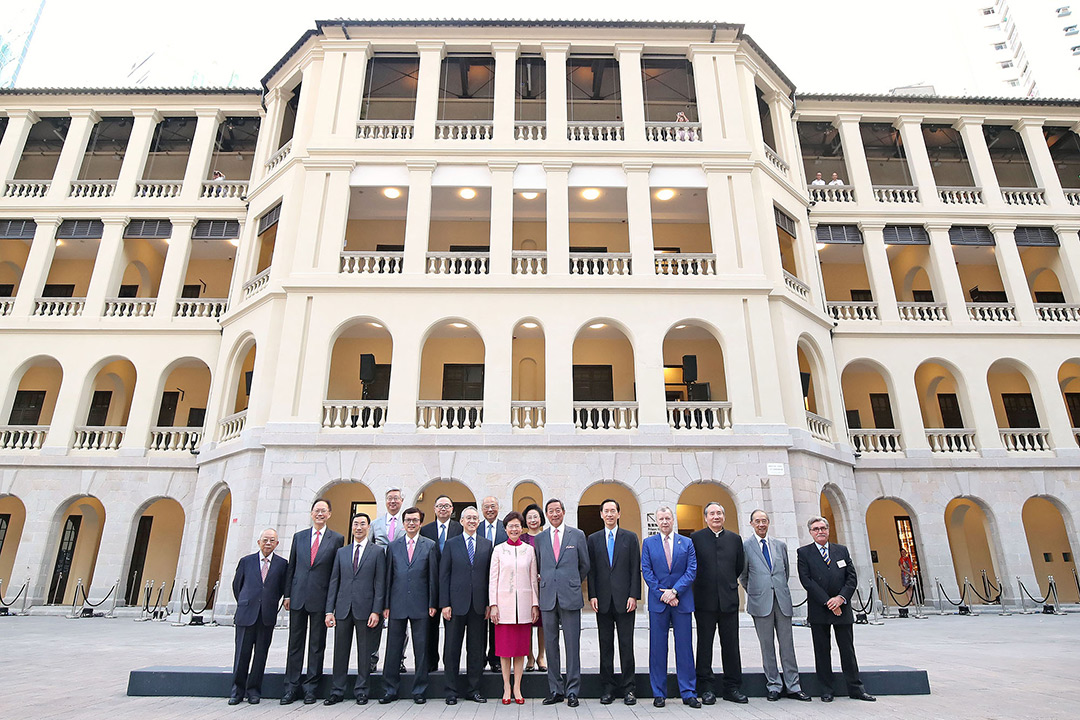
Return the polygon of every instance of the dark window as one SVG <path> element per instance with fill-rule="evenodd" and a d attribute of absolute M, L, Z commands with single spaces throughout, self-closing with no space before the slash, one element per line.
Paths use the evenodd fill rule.
<path fill-rule="evenodd" d="M 193 284 L 187 285 L 187 284 L 182 287 L 181 298 L 188 299 L 196 299 L 200 297 L 202 285 L 198 284 Z"/>
<path fill-rule="evenodd" d="M 942 427 L 949 429 L 963 428 L 964 424 L 957 396 L 952 393 L 938 393 L 937 398 L 942 420 Z"/>
<path fill-rule="evenodd" d="M 105 390 L 97 390 L 93 392 L 86 425 L 92 427 L 101 427 L 106 425 L 111 399 L 112 392 Z"/>
<path fill-rule="evenodd" d="M 1072 427 L 1076 428 L 1080 428 L 1080 393 L 1070 392 L 1064 393 L 1067 408 L 1070 416 Z"/>
<path fill-rule="evenodd" d="M 360 115 L 360 120 L 413 120 L 414 114 L 416 93 L 419 71 L 419 57 L 415 55 L 400 56 L 376 54 L 368 63 Z"/>
<path fill-rule="evenodd" d="M 1035 299 L 1037 303 L 1054 304 L 1065 304 L 1065 298 L 1063 293 L 1059 291 L 1034 291 Z"/>
<path fill-rule="evenodd" d="M 646 122 L 676 122 L 679 111 L 683 113 L 690 122 L 698 121 L 696 102 L 696 90 L 691 62 L 684 57 L 669 58 L 645 56 L 641 60 L 645 118 Z"/>
<path fill-rule="evenodd" d="M 884 241 L 886 244 L 909 245 L 924 245 L 929 244 L 929 237 L 927 232 L 924 227 L 916 225 L 886 225 L 883 230 Z"/>
<path fill-rule="evenodd" d="M 525 122 L 546 120 L 546 64 L 544 59 L 538 56 L 523 56 L 518 58 L 516 65 L 515 112 L 515 120 Z"/>
<path fill-rule="evenodd" d="M 404 252 L 404 244 L 388 244 L 378 243 L 376 246 L 376 252 Z"/>
<path fill-rule="evenodd" d="M 46 395 L 46 391 L 28 390 L 18 390 L 15 396 L 9 420 L 9 425 L 38 425 Z"/>
<path fill-rule="evenodd" d="M 150 538 L 153 516 L 140 517 L 127 580 L 127 588 L 125 597 L 127 606 L 138 606 L 142 582 L 142 577 Z"/>
<path fill-rule="evenodd" d="M 444 364 L 443 369 L 442 400 L 483 400 L 484 373 L 484 364 Z"/>
<path fill-rule="evenodd" d="M 118 298 L 136 298 L 138 295 L 138 290 L 139 286 L 137 285 L 121 285 L 118 292 Z"/>
<path fill-rule="evenodd" d="M 197 239 L 233 239 L 239 237 L 239 222 L 235 220 L 198 220 L 194 228 L 192 234 L 192 238 Z"/>
<path fill-rule="evenodd" d="M 857 225 L 818 225 L 816 228 L 816 242 L 821 243 L 852 244 L 863 244 L 862 234 Z"/>
<path fill-rule="evenodd" d="M 65 220 L 61 222 L 56 234 L 56 239 L 98 239 L 102 237 L 104 226 L 101 220 L 93 219 L 91 220 Z"/>
<path fill-rule="evenodd" d="M 1002 393 L 1001 397 L 1006 414 L 1006 418 L 1010 428 L 1039 428 L 1039 420 L 1033 397 L 1030 393 Z"/>
<path fill-rule="evenodd" d="M 156 427 L 173 427 L 178 406 L 180 395 L 179 391 L 163 391 Z"/>
<path fill-rule="evenodd" d="M 796 237 L 796 221 L 784 212 L 778 208 L 774 207 L 774 217 L 777 226 L 793 237 Z"/>
<path fill-rule="evenodd" d="M 1014 238 L 1017 246 L 1029 246 L 1058 247 L 1060 243 L 1057 234 L 1052 227 L 1036 226 L 1017 226 L 1014 231 Z"/>
<path fill-rule="evenodd" d="M 10 523 L 10 519 L 11 515 L 8 513 L 0 514 L 0 553 L 2 553 L 4 542 L 6 538 L 6 534 Z"/>
<path fill-rule="evenodd" d="M 166 219 L 133 219 L 128 223 L 124 233 L 124 238 L 159 239 L 165 239 L 170 237 L 172 232 L 172 226 L 170 221 Z"/>
<path fill-rule="evenodd" d="M 850 298 L 852 302 L 872 302 L 873 300 L 872 291 L 868 289 L 850 289 Z"/>
<path fill-rule="evenodd" d="M 1007 293 L 1004 291 L 993 291 L 981 290 L 976 286 L 969 290 L 969 294 L 973 303 L 1008 303 Z"/>
<path fill-rule="evenodd" d="M 770 148 L 775 150 L 777 146 L 775 138 L 774 124 L 769 105 L 765 99 L 764 94 L 760 87 L 755 87 L 758 111 L 760 125 L 762 130 L 764 143 Z"/>
<path fill-rule="evenodd" d="M 0 239 L 33 239 L 36 229 L 36 224 L 33 220 L 25 219 L 21 220 L 17 219 L 9 219 L 5 220 L 0 220 Z"/>
<path fill-rule="evenodd" d="M 988 227 L 982 226 L 952 226 L 949 230 L 950 244 L 957 245 L 988 246 L 993 246 L 995 242 L 994 236 Z"/>
<path fill-rule="evenodd" d="M 71 515 L 67 519 L 63 530 L 46 604 L 59 604 L 63 602 L 82 519 L 82 515 Z"/>
<path fill-rule="evenodd" d="M 282 114 L 281 130 L 277 147 L 281 148 L 293 137 L 302 87 L 302 83 L 297 83 L 293 89 L 287 95 Z"/>
<path fill-rule="evenodd" d="M 886 393 L 869 393 L 870 403 L 876 429 L 891 429 L 895 428 L 891 407 L 889 395 Z"/>
<path fill-rule="evenodd" d="M 621 120 L 621 89 L 618 63 L 613 56 L 571 56 L 566 62 L 567 76 L 567 112 L 569 121 L 612 121 Z"/>
<path fill-rule="evenodd" d="M 936 301 L 932 290 L 913 290 L 912 293 L 913 301 L 919 303 L 932 303 Z"/>
<path fill-rule="evenodd" d="M 388 396 L 391 368 L 391 364 L 376 364 L 374 379 L 370 382 L 365 384 L 365 398 L 371 400 L 387 400 Z M 459 399 L 457 398 L 445 398 L 444 392 L 444 399 Z M 445 366 L 444 367 L 444 379 L 445 377 Z"/>
<path fill-rule="evenodd" d="M 612 365 L 573 365 L 573 401 L 578 402 L 608 402 L 613 401 L 613 380 Z"/>
<path fill-rule="evenodd" d="M 14 284 L 8 283 L 0 284 L 0 297 L 12 297 L 14 292 Z"/>
<path fill-rule="evenodd" d="M 46 284 L 43 288 L 42 293 L 42 297 L 48 298 L 59 297 L 73 297 L 74 293 L 75 285 L 71 284 Z"/>
<path fill-rule="evenodd" d="M 862 428 L 861 420 L 859 411 L 856 409 L 851 410 L 846 410 L 846 419 L 848 428 L 853 430 Z"/>
<path fill-rule="evenodd" d="M 259 218 L 257 230 L 257 235 L 260 235 L 274 225 L 278 223 L 281 212 L 281 203 L 279 203 Z"/>
<path fill-rule="evenodd" d="M 492 120 L 493 114 L 495 61 L 491 56 L 476 56 L 472 57 L 452 56 L 443 59 L 438 110 L 438 119 L 443 120 Z"/>

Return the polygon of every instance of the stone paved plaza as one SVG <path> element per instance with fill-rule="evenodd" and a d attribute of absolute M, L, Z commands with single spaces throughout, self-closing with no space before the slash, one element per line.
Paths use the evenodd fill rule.
<path fill-rule="evenodd" d="M 719 702 L 715 707 L 691 710 L 674 701 L 664 710 L 654 709 L 646 698 L 633 708 L 585 699 L 576 711 L 562 705 L 545 709 L 537 698 L 521 707 L 464 703 L 452 708 L 435 699 L 421 709 L 408 701 L 360 708 L 349 702 L 332 707 L 293 705 L 284 708 L 268 697 L 258 706 L 227 707 L 224 698 L 133 698 L 125 696 L 129 670 L 153 665 L 224 666 L 231 662 L 233 629 L 229 627 L 178 627 L 157 623 L 138 623 L 129 618 L 72 620 L 56 617 L 0 617 L 4 673 L 0 689 L 0 707 L 6 718 L 96 718 L 153 720 L 221 717 L 268 718 L 314 717 L 323 720 L 363 716 L 371 720 L 390 720 L 419 713 L 442 720 L 482 720 L 508 718 L 627 720 L 634 717 L 700 717 L 719 715 L 734 718 L 1072 718 L 1078 715 L 1073 695 L 1080 658 L 1080 613 L 1065 616 L 1017 615 L 1002 617 L 988 613 L 979 617 L 935 616 L 925 620 L 889 620 L 885 625 L 856 627 L 856 644 L 861 666 L 906 665 L 928 670 L 932 695 L 882 697 L 873 705 L 838 697 L 832 705 L 752 698 L 746 707 Z M 741 634 L 744 665 L 748 670 L 760 665 L 754 632 L 744 618 Z M 809 629 L 795 628 L 796 649 L 804 673 L 812 669 L 813 659 Z M 583 667 L 595 668 L 598 661 L 594 629 L 583 630 Z M 284 666 L 286 633 L 277 631 L 267 667 L 280 669 Z M 647 663 L 647 631 L 639 627 L 637 634 L 639 672 Z"/>

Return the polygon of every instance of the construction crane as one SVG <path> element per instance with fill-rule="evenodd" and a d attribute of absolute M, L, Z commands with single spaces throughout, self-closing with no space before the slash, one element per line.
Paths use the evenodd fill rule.
<path fill-rule="evenodd" d="M 33 20 L 27 24 L 22 21 L 26 13 L 14 13 L 13 21 L 14 25 L 0 32 L 0 88 L 14 88 L 35 32 L 46 4 L 46 0 L 41 0 Z"/>

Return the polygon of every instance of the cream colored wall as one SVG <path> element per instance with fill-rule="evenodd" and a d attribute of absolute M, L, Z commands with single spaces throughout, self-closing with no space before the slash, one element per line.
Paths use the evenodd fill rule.
<path fill-rule="evenodd" d="M 363 220 L 351 219 L 347 221 L 344 250 L 352 252 L 375 252 L 377 245 L 405 245 L 405 218 L 396 220 Z"/>
<path fill-rule="evenodd" d="M 930 267 L 931 260 L 928 245 L 917 245 L 913 246 L 888 246 L 889 263 L 893 286 L 896 297 L 899 302 L 912 302 L 912 290 L 932 290 L 926 268 Z M 922 269 L 913 273 L 916 268 Z"/>
<path fill-rule="evenodd" d="M 10 514 L 9 523 L 0 554 L 0 577 L 3 581 L 0 593 L 9 603 L 17 590 L 27 578 L 23 576 L 22 568 L 18 572 L 18 577 L 13 577 L 14 565 L 26 517 L 26 512 L 23 504 L 18 498 L 9 495 L 0 497 L 0 514 Z"/>
<path fill-rule="evenodd" d="M 654 247 L 679 247 L 682 253 L 712 253 L 710 229 L 708 223 L 701 223 L 653 222 L 652 227 L 654 243 Z"/>
<path fill-rule="evenodd" d="M 635 376 L 633 351 L 629 341 L 625 336 L 618 339 L 589 339 L 580 335 L 573 345 L 573 365 L 612 365 L 613 396 L 615 401 L 631 401 L 635 399 Z M 587 329 L 581 332 L 587 335 Z"/>
<path fill-rule="evenodd" d="M 545 383 L 546 379 L 545 362 L 545 342 L 542 338 L 515 338 L 512 343 L 512 361 L 513 365 L 512 400 L 544 401 L 545 395 Z"/>
<path fill-rule="evenodd" d="M 138 298 L 154 297 L 158 295 L 165 258 L 151 241 L 140 239 L 128 239 L 123 241 L 125 268 L 121 284 L 138 284 Z M 148 273 L 149 287 L 134 264 L 141 263 Z"/>
<path fill-rule="evenodd" d="M 424 525 L 435 520 L 434 505 L 436 498 L 442 495 L 448 495 L 454 503 L 471 501 L 474 505 L 477 501 L 473 493 L 462 482 L 437 480 L 426 485 L 412 498 L 415 506 L 421 509 L 424 514 Z M 456 512 L 452 515 L 455 520 L 459 519 Z M 418 499 L 421 492 L 423 496 L 422 500 Z"/>
<path fill-rule="evenodd" d="M 64 527 L 70 515 L 81 515 L 82 519 L 64 597 L 63 604 L 69 604 L 73 601 L 79 577 L 83 579 L 83 587 L 89 591 L 93 588 L 94 573 L 103 530 L 106 519 L 105 509 L 96 497 L 83 497 L 73 502 L 65 511 L 57 528 L 48 560 L 50 564 L 48 577 L 50 581 Z M 98 590 L 105 590 L 104 586 Z"/>
<path fill-rule="evenodd" d="M 676 507 L 677 530 L 683 534 L 705 528 L 703 511 L 705 504 L 715 501 L 721 504 L 725 511 L 725 529 L 730 529 L 742 535 L 747 518 L 742 518 L 738 513 L 738 509 L 731 494 L 719 483 L 703 482 L 689 485 L 684 489 L 679 498 Z"/>
<path fill-rule="evenodd" d="M 126 426 L 136 383 L 136 371 L 132 363 L 126 360 L 114 360 L 101 369 L 94 380 L 93 391 L 104 390 L 112 391 L 112 396 L 107 418 L 106 425 L 117 427 Z M 87 417 L 93 392 L 86 399 L 86 405 L 83 410 L 83 421 Z"/>
<path fill-rule="evenodd" d="M 50 266 L 46 284 L 71 284 L 75 285 L 73 297 L 85 297 L 88 289 L 95 261 L 80 259 L 74 260 L 54 259 Z"/>
<path fill-rule="evenodd" d="M 1032 300 L 1034 301 L 1036 291 L 1063 291 L 1059 279 L 1066 271 L 1061 262 L 1058 248 L 1024 247 L 1020 249 L 1021 261 L 1027 278 Z M 1071 299 L 1066 297 L 1067 301 Z"/>
<path fill-rule="evenodd" d="M 569 224 L 570 251 L 577 247 L 606 247 L 608 253 L 629 252 L 629 234 L 627 222 L 592 222 L 576 221 L 571 217 Z"/>
<path fill-rule="evenodd" d="M 723 357 L 719 344 L 713 340 L 678 340 L 666 339 L 663 348 L 664 366 L 681 366 L 683 355 L 693 355 L 697 356 L 698 383 L 708 382 L 710 386 L 712 401 L 726 401 L 728 397 Z"/>
<path fill-rule="evenodd" d="M 252 345 L 243 362 L 237 377 L 237 383 L 233 412 L 234 413 L 247 409 L 250 398 L 246 393 L 245 379 L 246 373 L 253 370 L 257 349 L 255 345 Z M 255 383 L 253 378 L 252 390 L 254 393 Z"/>
<path fill-rule="evenodd" d="M 519 484 L 514 488 L 512 508 L 517 511 L 523 513 L 528 505 L 535 503 L 543 509 L 544 499 L 543 494 L 539 486 L 535 482 L 527 481 Z M 505 508 L 500 508 L 500 517 L 509 511 Z"/>
<path fill-rule="evenodd" d="M 955 498 L 946 508 L 945 519 L 957 584 L 961 588 L 965 576 L 979 592 L 985 595 L 982 585 L 981 570 L 986 570 L 991 582 L 996 582 L 997 572 L 988 540 L 988 524 L 985 514 L 979 506 L 964 498 Z M 972 602 L 980 602 L 969 592 L 968 600 Z"/>
<path fill-rule="evenodd" d="M 973 421 L 969 417 L 955 380 L 949 371 L 936 363 L 925 363 L 917 368 L 915 375 L 915 380 L 923 423 L 925 428 L 941 428 L 943 424 L 939 405 L 936 396 L 940 394 L 956 394 L 960 403 L 961 411 L 965 425 L 971 426 Z"/>
<path fill-rule="evenodd" d="M 429 338 L 425 344 L 421 356 L 421 372 L 418 399 L 427 401 L 442 400 L 443 364 L 480 364 L 485 362 L 485 351 L 483 342 L 477 337 L 470 338 Z"/>
<path fill-rule="evenodd" d="M 444 221 L 432 220 L 430 224 L 428 251 L 433 252 L 448 252 L 452 245 L 489 246 L 490 238 L 490 221 Z"/>
<path fill-rule="evenodd" d="M 44 425 L 50 424 L 62 381 L 63 373 L 59 366 L 53 365 L 51 366 L 35 366 L 30 368 L 23 374 L 18 386 L 18 390 L 45 390 L 46 393 L 39 420 L 39 424 Z"/>
<path fill-rule="evenodd" d="M 513 245 L 513 250 L 527 250 L 546 251 L 547 227 L 546 221 L 524 221 L 514 220 L 512 229 Z"/>
<path fill-rule="evenodd" d="M 1022 518 L 1035 575 L 1039 582 L 1039 590 L 1028 588 L 1033 595 L 1044 596 L 1048 587 L 1048 576 L 1054 577 L 1058 587 L 1058 597 L 1061 602 L 1075 602 L 1079 600 L 1076 584 L 1072 580 L 1075 567 L 1075 560 L 1061 513 L 1053 503 L 1044 498 L 1032 497 L 1023 505 Z M 1043 553 L 1052 553 L 1052 559 L 1049 563 L 1045 561 Z M 1062 553 L 1069 553 L 1070 560 L 1066 562 Z"/>
<path fill-rule="evenodd" d="M 7 239 L 8 240 L 0 240 L 0 283 L 6 284 L 10 283 L 14 284 L 13 295 L 17 292 L 23 270 L 29 255 L 30 247 L 27 241 Z"/>
<path fill-rule="evenodd" d="M 350 513 L 353 502 L 363 503 L 358 508 L 358 512 L 366 512 L 373 520 L 377 517 L 378 509 L 374 496 L 371 491 L 365 484 L 357 482 L 343 482 L 335 485 L 324 491 L 321 496 L 325 498 L 330 502 L 332 510 L 330 519 L 327 524 L 331 529 L 344 535 L 347 542 L 351 542 L 351 522 Z M 306 526 L 300 526 L 298 530 L 304 530 Z"/>
<path fill-rule="evenodd" d="M 362 384 L 359 379 L 360 357 L 362 353 L 373 353 L 377 364 L 392 364 L 392 341 L 390 336 L 378 338 L 339 338 L 332 349 L 330 371 L 326 399 L 333 400 L 359 400 L 362 396 Z"/>
<path fill-rule="evenodd" d="M 207 367 L 178 367 L 170 373 L 161 392 L 183 390 L 183 397 L 179 400 L 175 417 L 175 425 L 180 426 L 186 426 L 189 411 L 193 408 L 207 408 L 211 379 L 210 372 Z M 151 421 L 157 423 L 157 411 Z M 157 406 L 160 411 L 160 395 Z"/>
<path fill-rule="evenodd" d="M 820 266 L 824 284 L 827 301 L 846 302 L 851 302 L 850 289 L 872 289 L 865 266 L 861 263 L 855 264 L 822 262 Z"/>
<path fill-rule="evenodd" d="M 888 393 L 887 385 L 879 373 L 870 369 L 850 368 L 844 371 L 842 377 L 842 385 L 846 411 L 858 410 L 862 428 L 874 428 L 875 424 L 869 396 L 870 393 Z M 892 407 L 894 425 L 898 425 L 897 408 Z"/>
<path fill-rule="evenodd" d="M 222 260 L 198 259 L 193 258 L 189 261 L 184 280 L 185 285 L 206 283 L 206 287 L 201 296 L 207 298 L 224 298 L 228 296 L 234 264 L 234 259 Z"/>
<path fill-rule="evenodd" d="M 898 503 L 889 499 L 879 499 L 870 504 L 866 514 L 866 526 L 871 551 L 877 551 L 878 561 L 874 565 L 874 570 L 885 577 L 891 587 L 898 593 L 902 587 L 899 565 L 900 547 L 896 529 L 895 516 L 910 516 L 911 513 Z M 920 548 L 919 538 L 916 537 L 916 549 Z"/>
<path fill-rule="evenodd" d="M 185 518 L 183 510 L 178 502 L 170 498 L 162 498 L 154 503 L 144 511 L 143 516 L 149 516 L 153 519 L 142 576 L 144 585 L 147 580 L 155 580 L 155 586 L 159 588 L 162 581 L 168 582 L 166 587 L 171 587 L 176 577 Z M 130 547 L 129 553 L 134 550 Z M 136 520 L 135 527 L 139 524 Z"/>
<path fill-rule="evenodd" d="M 982 291 L 1002 291 L 1004 288 L 997 265 L 984 265 L 958 264 L 957 269 L 963 291 L 967 300 L 971 301 L 970 292 L 971 288 L 976 286 Z"/>
<path fill-rule="evenodd" d="M 1030 388 L 1024 376 L 1018 371 L 1006 366 L 994 366 L 987 375 L 987 381 L 993 403 L 996 422 L 999 428 L 1009 428 L 1001 393 L 1031 393 Z"/>

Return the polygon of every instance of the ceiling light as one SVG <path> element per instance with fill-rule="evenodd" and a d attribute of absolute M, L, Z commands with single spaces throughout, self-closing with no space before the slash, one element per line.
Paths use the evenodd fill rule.
<path fill-rule="evenodd" d="M 521 192 L 520 194 L 523 199 L 529 200 L 533 200 L 538 197 L 539 193 L 534 191 L 527 191 L 525 192 Z"/>
<path fill-rule="evenodd" d="M 820 243 L 816 243 L 816 248 L 819 252 L 825 249 L 827 244 L 826 243 L 822 243 L 818 242 Z"/>
<path fill-rule="evenodd" d="M 396 199 L 400 197 L 402 193 L 398 188 L 390 187 L 386 187 L 383 191 L 384 196 L 390 199 Z"/>
<path fill-rule="evenodd" d="M 581 192 L 581 197 L 586 200 L 595 200 L 599 198 L 601 193 L 599 189 L 595 188 L 587 188 Z"/>
<path fill-rule="evenodd" d="M 675 191 L 672 189 L 661 189 L 656 193 L 656 197 L 658 200 L 665 201 L 672 199 L 675 195 Z"/>
<path fill-rule="evenodd" d="M 64 241 L 61 239 L 57 239 L 55 243 L 56 246 L 59 247 L 64 245 Z"/>
<path fill-rule="evenodd" d="M 239 243 L 239 238 L 232 238 L 228 239 L 228 241 L 232 246 L 237 247 L 238 247 Z"/>
<path fill-rule="evenodd" d="M 595 323 L 590 325 L 589 326 L 590 329 L 601 329 L 607 326 L 606 325 L 605 323 Z"/>
<path fill-rule="evenodd" d="M 470 200 L 475 198 L 477 194 L 475 190 L 471 188 L 462 188 L 458 193 L 460 197 L 466 200 Z"/>
<path fill-rule="evenodd" d="M 370 322 L 369 325 L 374 328 L 380 328 L 380 329 L 384 327 L 383 325 L 377 322 Z"/>
<path fill-rule="evenodd" d="M 677 330 L 684 329 L 688 326 L 684 324 L 680 324 L 682 325 L 678 325 L 673 328 Z"/>
<path fill-rule="evenodd" d="M 522 327 L 529 329 L 534 329 L 538 327 L 538 324 L 534 322 L 524 322 L 523 324 L 522 322 Z"/>
<path fill-rule="evenodd" d="M 464 329 L 468 327 L 469 326 L 465 323 L 459 322 L 452 322 L 454 323 L 450 323 L 451 327 L 457 328 L 460 329 Z"/>

